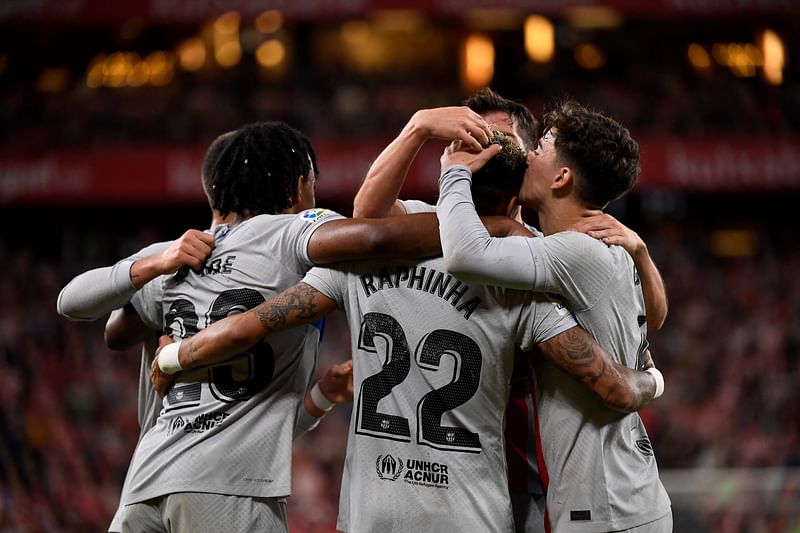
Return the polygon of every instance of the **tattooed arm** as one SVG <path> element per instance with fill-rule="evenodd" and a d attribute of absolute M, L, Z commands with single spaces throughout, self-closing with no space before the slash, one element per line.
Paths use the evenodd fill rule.
<path fill-rule="evenodd" d="M 336 310 L 336 302 L 307 284 L 301 282 L 247 312 L 226 318 L 213 324 L 182 342 L 178 355 L 182 370 L 224 361 L 237 354 L 244 352 L 266 335 L 310 323 Z"/>
<path fill-rule="evenodd" d="M 594 339 L 582 327 L 574 327 L 542 343 L 536 345 L 549 361 L 581 382 L 599 396 L 605 405 L 618 411 L 629 412 L 637 411 L 649 403 L 654 397 L 656 390 L 655 378 L 649 373 L 631 369 L 613 361 Z"/>

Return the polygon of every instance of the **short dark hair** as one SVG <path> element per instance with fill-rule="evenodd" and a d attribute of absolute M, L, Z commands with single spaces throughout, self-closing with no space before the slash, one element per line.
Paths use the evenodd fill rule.
<path fill-rule="evenodd" d="M 625 194 L 635 186 L 641 171 L 639 149 L 638 145 L 624 126 L 600 112 L 588 108 L 574 101 L 564 100 L 554 103 L 544 117 L 544 131 L 555 130 L 555 140 L 554 144 L 557 156 L 561 162 L 572 167 L 577 173 L 575 181 L 576 192 L 579 199 L 590 208 L 603 208 L 610 202 Z"/>
<path fill-rule="evenodd" d="M 514 138 L 502 132 L 494 132 L 490 139 L 490 144 L 498 144 L 502 147 L 500 152 L 474 173 L 472 183 L 472 196 L 478 213 L 482 215 L 506 215 L 505 211 L 511 198 L 518 195 L 527 167 L 527 158 L 525 150 L 518 146 Z"/>
<path fill-rule="evenodd" d="M 224 216 L 231 212 L 257 214 L 277 214 L 292 206 L 292 200 L 297 194 L 297 181 L 300 176 L 307 181 L 311 169 L 318 172 L 316 155 L 308 138 L 300 132 L 285 123 L 277 121 L 265 121 L 247 125 L 237 130 L 221 151 L 216 163 L 212 164 L 208 174 L 209 196 L 212 208 L 217 210 Z"/>
<path fill-rule="evenodd" d="M 525 105 L 513 100 L 504 97 L 487 87 L 476 92 L 464 101 L 464 105 L 481 115 L 496 112 L 503 112 L 509 115 L 521 138 L 526 145 L 523 149 L 532 150 L 537 147 L 541 131 L 539 122 Z"/>

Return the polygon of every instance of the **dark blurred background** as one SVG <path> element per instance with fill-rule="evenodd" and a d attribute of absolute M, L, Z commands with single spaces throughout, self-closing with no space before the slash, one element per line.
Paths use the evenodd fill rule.
<path fill-rule="evenodd" d="M 255 120 L 281 119 L 309 134 L 319 155 L 318 205 L 351 214 L 353 196 L 371 162 L 418 108 L 457 104 L 474 90 L 487 85 L 528 105 L 538 116 L 552 98 L 569 96 L 610 114 L 630 127 L 643 152 L 641 185 L 609 210 L 644 237 L 666 280 L 671 311 L 663 330 L 650 335 L 655 360 L 666 376 L 667 394 L 643 412 L 675 513 L 675 532 L 800 532 L 800 258 L 798 212 L 800 191 L 800 8 L 795 0 L 614 0 L 592 1 L 504 0 L 491 9 L 477 1 L 322 0 L 269 1 L 122 0 L 2 0 L 0 7 L 0 382 L 0 532 L 103 531 L 111 519 L 137 435 L 136 386 L 138 351 L 111 353 L 102 342 L 103 323 L 69 324 L 54 312 L 57 293 L 76 273 L 111 263 L 154 241 L 177 237 L 188 227 L 206 228 L 210 220 L 198 179 L 202 152 L 216 135 Z M 289 506 L 292 532 L 333 531 L 349 412 L 341 406 L 296 445 L 294 491 Z M 442 143 L 432 142 L 421 151 L 402 196 L 434 201 Z M 349 339 L 341 316 L 329 320 L 319 370 L 349 357 Z"/>

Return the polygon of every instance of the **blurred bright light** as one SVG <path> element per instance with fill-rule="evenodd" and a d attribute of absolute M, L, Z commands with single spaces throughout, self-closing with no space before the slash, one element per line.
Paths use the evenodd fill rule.
<path fill-rule="evenodd" d="M 205 43 L 200 37 L 193 37 L 186 40 L 179 45 L 177 52 L 179 63 L 181 68 L 187 71 L 194 72 L 200 70 L 205 64 L 207 55 Z"/>
<path fill-rule="evenodd" d="M 763 65 L 763 58 L 761 52 L 756 46 L 751 43 L 715 43 L 712 48 L 712 55 L 714 59 L 719 65 L 728 67 L 734 75 L 741 77 L 752 77 L 756 75 L 756 67 Z"/>
<path fill-rule="evenodd" d="M 226 36 L 238 33 L 241 18 L 238 12 L 232 11 L 221 15 L 214 21 L 213 26 L 215 37 L 219 34 L 221 36 Z"/>
<path fill-rule="evenodd" d="M 595 45 L 590 43 L 582 43 L 577 45 L 574 51 L 574 56 L 577 63 L 582 67 L 588 70 L 594 70 L 599 69 L 605 65 L 606 61 L 606 56 L 602 49 Z"/>
<path fill-rule="evenodd" d="M 755 231 L 748 229 L 725 229 L 712 232 L 710 239 L 710 248 L 712 253 L 717 256 L 724 257 L 745 257 L 754 256 L 757 252 L 759 241 L 758 236 Z"/>
<path fill-rule="evenodd" d="M 242 52 L 239 36 L 239 29 L 241 18 L 237 12 L 231 11 L 219 16 L 212 25 L 213 33 L 214 58 L 219 65 L 226 68 L 234 66 L 241 60 Z"/>
<path fill-rule="evenodd" d="M 375 24 L 381 31 L 390 32 L 404 32 L 408 33 L 417 31 L 425 25 L 425 19 L 421 14 L 414 10 L 398 9 L 392 9 L 390 10 L 380 10 L 374 13 L 372 18 Z"/>
<path fill-rule="evenodd" d="M 262 12 L 255 20 L 254 25 L 259 32 L 266 34 L 277 32 L 283 25 L 283 14 L 278 10 L 273 9 Z"/>
<path fill-rule="evenodd" d="M 127 73 L 125 85 L 132 87 L 141 87 L 149 82 L 149 76 L 146 71 L 144 62 L 140 59 L 139 55 L 134 53 L 129 56 L 130 66 Z"/>
<path fill-rule="evenodd" d="M 467 37 L 464 45 L 462 82 L 468 90 L 472 91 L 489 85 L 494 75 L 494 69 L 495 51 L 494 46 L 491 40 L 487 35 L 480 33 L 473 33 Z"/>
<path fill-rule="evenodd" d="M 143 67 L 149 78 L 150 84 L 154 86 L 163 86 L 168 84 L 172 81 L 174 74 L 174 68 L 172 58 L 162 51 L 157 51 L 148 55 L 143 63 Z"/>
<path fill-rule="evenodd" d="M 126 81 L 128 72 L 131 66 L 125 54 L 121 52 L 115 52 L 108 57 L 104 64 L 104 85 L 111 87 L 123 87 Z"/>
<path fill-rule="evenodd" d="M 257 61 L 262 67 L 269 68 L 273 68 L 281 64 L 284 60 L 286 56 L 286 50 L 285 46 L 280 40 L 274 39 L 270 39 L 261 44 L 256 50 L 255 56 Z"/>
<path fill-rule="evenodd" d="M 55 93 L 62 92 L 67 89 L 70 79 L 70 74 L 68 69 L 64 68 L 45 68 L 39 75 L 37 79 L 36 86 L 36 91 Z"/>
<path fill-rule="evenodd" d="M 687 55 L 690 62 L 695 68 L 705 69 L 711 66 L 711 60 L 709 55 L 703 46 L 692 42 L 687 49 Z"/>
<path fill-rule="evenodd" d="M 343 40 L 348 44 L 352 46 L 359 46 L 366 45 L 370 38 L 371 30 L 369 23 L 362 20 L 352 20 L 343 24 L 341 28 L 341 35 Z"/>
<path fill-rule="evenodd" d="M 566 21 L 573 27 L 579 29 L 614 29 L 623 25 L 623 18 L 619 12 L 611 8 L 602 6 L 578 6 L 566 9 Z"/>
<path fill-rule="evenodd" d="M 92 88 L 98 88 L 103 85 L 106 56 L 105 54 L 99 54 L 92 59 L 87 69 L 86 82 L 87 87 Z"/>
<path fill-rule="evenodd" d="M 761 40 L 761 51 L 763 58 L 763 70 L 764 76 L 767 82 L 773 85 L 780 85 L 783 80 L 783 70 L 785 62 L 785 50 L 781 37 L 775 32 L 768 29 L 763 32 Z"/>
<path fill-rule="evenodd" d="M 242 50 L 238 41 L 228 41 L 218 46 L 215 50 L 215 61 L 221 66 L 227 68 L 235 66 L 241 60 Z"/>
<path fill-rule="evenodd" d="M 478 8 L 467 11 L 465 18 L 467 24 L 472 28 L 484 30 L 516 30 L 519 26 L 522 15 L 516 9 L 492 8 Z"/>
<path fill-rule="evenodd" d="M 554 54 L 555 48 L 555 32 L 553 24 L 545 17 L 537 15 L 531 15 L 525 20 L 524 31 L 524 37 L 525 49 L 529 58 L 538 63 L 545 63 L 551 60 Z"/>

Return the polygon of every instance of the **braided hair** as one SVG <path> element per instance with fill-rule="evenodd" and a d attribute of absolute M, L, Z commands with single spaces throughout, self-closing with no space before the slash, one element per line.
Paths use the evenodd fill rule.
<path fill-rule="evenodd" d="M 276 121 L 265 121 L 247 125 L 239 129 L 222 150 L 216 163 L 212 164 L 207 181 L 211 207 L 225 217 L 228 213 L 277 214 L 292 206 L 298 192 L 297 188 L 299 176 L 307 182 L 311 171 L 318 172 L 316 155 L 307 137 L 297 130 L 282 122 Z"/>

